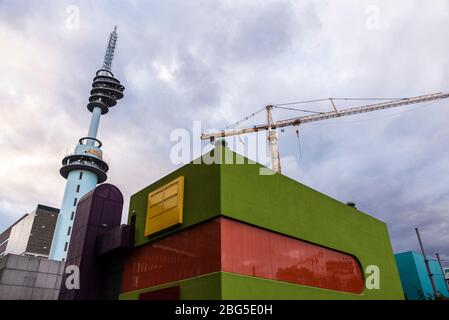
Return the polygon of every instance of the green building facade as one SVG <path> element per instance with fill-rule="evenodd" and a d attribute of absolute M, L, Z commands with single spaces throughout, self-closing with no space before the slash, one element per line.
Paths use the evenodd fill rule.
<path fill-rule="evenodd" d="M 331 198 L 281 174 L 261 175 L 261 165 L 254 163 L 223 146 L 218 146 L 205 158 L 197 160 L 180 168 L 131 196 L 128 223 L 135 225 L 135 248 L 127 259 L 122 281 L 121 300 L 142 299 L 142 294 L 162 292 L 168 288 L 177 288 L 167 297 L 183 299 L 404 299 L 403 292 L 390 241 L 386 224 L 356 209 Z M 150 213 L 149 195 L 169 184 L 183 176 L 182 217 L 176 223 L 156 233 L 145 236 Z M 376 266 L 379 273 L 378 288 L 370 289 L 365 286 L 365 281 L 372 275 L 369 266 Z M 216 163 L 209 164 L 213 158 Z"/>

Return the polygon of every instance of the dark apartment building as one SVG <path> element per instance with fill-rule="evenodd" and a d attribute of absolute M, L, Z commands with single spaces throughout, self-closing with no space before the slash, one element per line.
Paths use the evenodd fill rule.
<path fill-rule="evenodd" d="M 0 235 L 0 258 L 8 254 L 24 255 L 48 258 L 52 242 L 54 232 L 59 213 L 59 209 L 39 204 L 33 212 L 26 214 L 17 221 Z"/>

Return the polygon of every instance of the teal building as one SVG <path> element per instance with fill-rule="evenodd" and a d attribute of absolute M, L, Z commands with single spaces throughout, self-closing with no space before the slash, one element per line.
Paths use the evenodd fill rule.
<path fill-rule="evenodd" d="M 423 255 L 411 251 L 397 254 L 396 253 L 395 257 L 400 276 L 401 281 L 405 296 L 409 300 L 419 300 L 436 299 L 430 278 L 428 274 Z M 449 299 L 449 294 L 442 270 L 437 260 L 429 259 L 429 264 L 435 283 L 437 289 L 440 295 Z"/>

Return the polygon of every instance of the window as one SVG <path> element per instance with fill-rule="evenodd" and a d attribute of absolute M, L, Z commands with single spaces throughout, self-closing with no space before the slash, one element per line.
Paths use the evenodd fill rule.
<path fill-rule="evenodd" d="M 66 252 L 68 248 L 68 242 L 65 243 L 64 251 Z"/>
<path fill-rule="evenodd" d="M 72 205 L 76 206 L 77 202 L 77 198 L 74 199 L 74 204 Z"/>
<path fill-rule="evenodd" d="M 147 211 L 145 231 L 145 236 L 149 236 L 153 234 L 168 228 L 182 223 L 183 219 L 183 209 L 184 187 L 184 177 L 181 176 L 160 188 L 148 194 Z"/>
<path fill-rule="evenodd" d="M 67 234 L 69 236 L 71 233 L 71 227 L 69 226 Z"/>
<path fill-rule="evenodd" d="M 76 212 L 72 211 L 71 216 L 71 220 L 73 221 L 75 213 Z"/>
<path fill-rule="evenodd" d="M 79 193 L 80 189 L 80 185 L 77 185 L 76 192 L 77 193 Z"/>
<path fill-rule="evenodd" d="M 83 176 L 83 172 L 80 172 L 79 176 L 79 180 L 81 180 Z"/>

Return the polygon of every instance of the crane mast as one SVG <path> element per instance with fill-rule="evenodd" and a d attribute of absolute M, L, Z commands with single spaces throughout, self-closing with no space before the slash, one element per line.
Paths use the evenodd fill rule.
<path fill-rule="evenodd" d="M 250 127 L 227 130 L 223 130 L 211 133 L 203 133 L 200 139 L 214 141 L 215 139 L 262 131 L 268 131 L 268 139 L 271 165 L 273 170 L 280 173 L 281 169 L 278 140 L 276 129 L 291 126 L 298 126 L 302 124 L 358 114 L 371 112 L 398 107 L 439 100 L 449 98 L 449 93 L 436 93 L 434 94 L 425 95 L 409 98 L 401 99 L 357 107 L 339 110 L 335 106 L 332 99 L 329 99 L 332 103 L 334 111 L 326 112 L 320 112 L 315 114 L 277 121 L 273 121 L 272 112 L 274 105 L 266 106 L 267 118 L 267 123 Z"/>
<path fill-rule="evenodd" d="M 272 112 L 273 106 L 267 106 L 266 109 L 267 113 L 268 133 L 268 138 L 270 157 L 271 162 L 272 166 L 272 169 L 277 172 L 281 172 L 281 167 L 279 149 L 278 139 L 277 132 L 275 128 L 273 128 L 273 123 Z"/>

